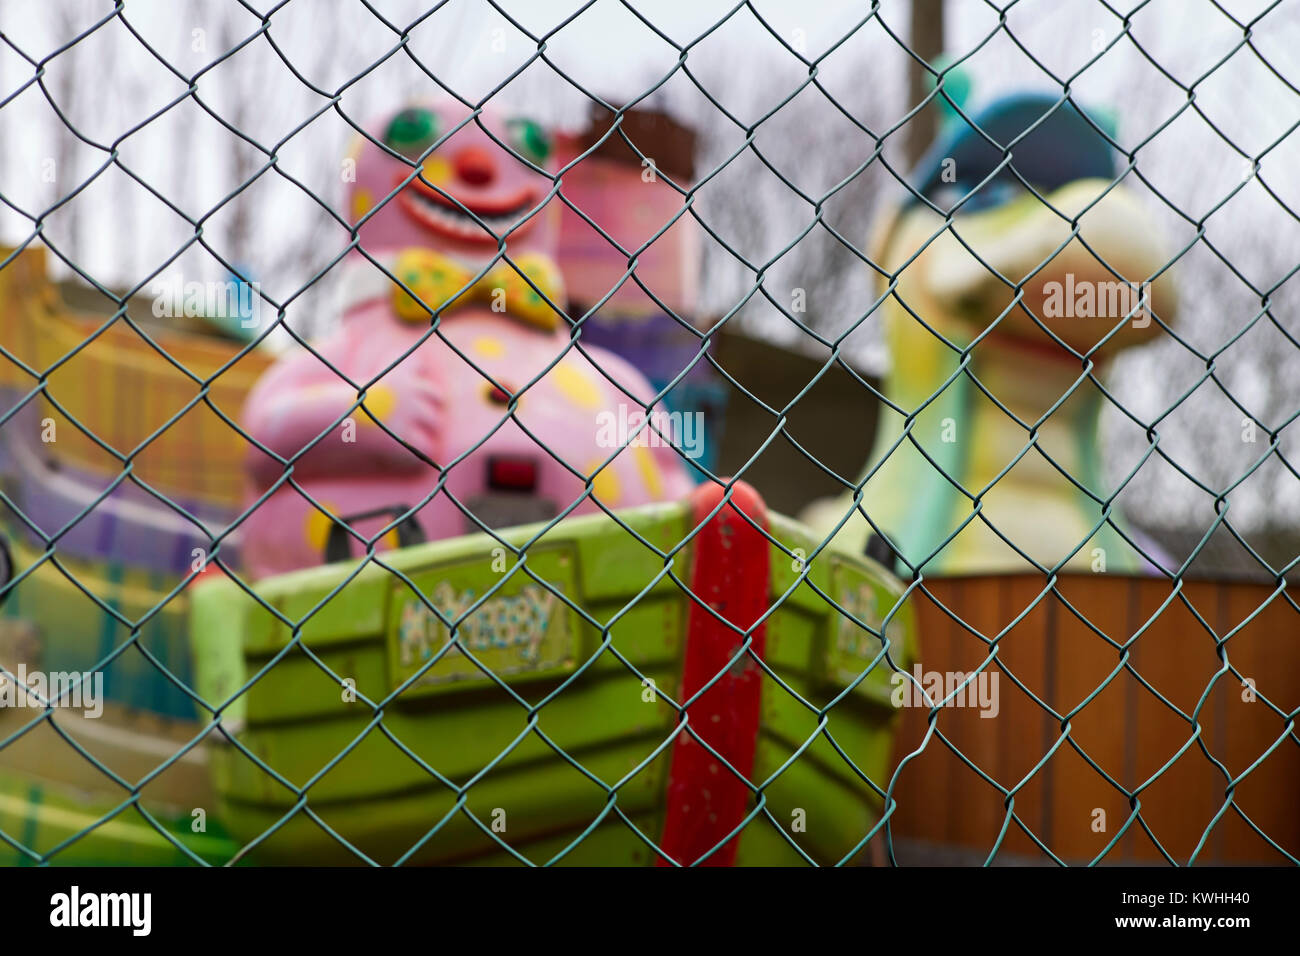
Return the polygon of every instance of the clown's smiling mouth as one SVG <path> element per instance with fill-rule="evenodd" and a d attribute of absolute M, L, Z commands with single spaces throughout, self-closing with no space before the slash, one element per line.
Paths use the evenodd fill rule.
<path fill-rule="evenodd" d="M 400 192 L 398 198 L 406 213 L 426 228 L 444 237 L 464 242 L 496 244 L 497 238 L 508 232 L 515 238 L 532 228 L 536 216 L 520 221 L 537 203 L 537 193 L 532 187 L 524 186 L 507 194 L 484 197 L 464 197 L 444 189 L 448 196 L 453 196 L 456 203 L 416 179 Z"/>

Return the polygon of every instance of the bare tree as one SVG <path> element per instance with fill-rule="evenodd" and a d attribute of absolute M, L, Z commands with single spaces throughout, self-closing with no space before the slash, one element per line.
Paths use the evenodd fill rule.
<path fill-rule="evenodd" d="M 52 205 L 67 197 L 78 185 L 78 155 L 81 144 L 75 132 L 67 124 L 76 122 L 78 101 L 78 71 L 79 49 L 74 46 L 60 54 L 56 61 L 58 67 L 51 92 L 58 108 L 65 119 L 60 121 L 56 139 L 55 172 L 50 199 Z M 75 262 L 81 259 L 81 203 L 74 199 L 62 207 L 57 214 L 55 238 L 65 256 Z M 57 43 L 65 43 L 77 36 L 81 28 L 72 5 L 56 5 L 54 9 L 54 34 Z"/>

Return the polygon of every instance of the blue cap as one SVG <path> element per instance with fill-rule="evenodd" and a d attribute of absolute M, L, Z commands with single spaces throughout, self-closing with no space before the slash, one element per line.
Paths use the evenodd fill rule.
<path fill-rule="evenodd" d="M 1005 149 L 1010 143 L 1011 161 L 965 203 L 963 210 L 985 208 L 1022 191 L 1021 178 L 1040 193 L 1048 193 L 1070 182 L 1085 178 L 1113 178 L 1116 173 L 1116 157 L 1121 153 L 1106 137 L 1114 138 L 1112 118 L 1097 114 L 1090 120 L 1070 101 L 1060 102 L 1059 96 L 1027 92 L 1002 98 L 971 117 L 975 125 L 959 117 L 921 160 L 912 178 L 915 190 L 933 202 L 940 189 L 954 188 L 963 196 L 984 182 L 1003 160 Z M 909 205 L 920 203 L 912 196 Z M 949 171 L 950 182 L 943 177 Z"/>

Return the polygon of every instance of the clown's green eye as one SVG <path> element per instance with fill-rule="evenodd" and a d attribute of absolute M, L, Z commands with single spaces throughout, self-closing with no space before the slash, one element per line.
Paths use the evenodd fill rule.
<path fill-rule="evenodd" d="M 422 108 L 408 108 L 397 114 L 389 124 L 384 137 L 385 144 L 395 151 L 412 160 L 417 159 L 431 147 L 439 136 L 439 125 L 437 116 L 432 111 Z"/>
<path fill-rule="evenodd" d="M 552 146 L 551 139 L 539 123 L 526 118 L 516 118 L 508 121 L 507 125 L 510 136 L 510 145 L 522 157 L 539 166 L 544 165 L 551 155 Z"/>

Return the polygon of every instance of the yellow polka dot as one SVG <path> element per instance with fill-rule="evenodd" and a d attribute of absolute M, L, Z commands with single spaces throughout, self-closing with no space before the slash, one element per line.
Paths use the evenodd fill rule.
<path fill-rule="evenodd" d="M 332 519 L 313 507 L 307 515 L 304 528 L 305 538 L 311 548 L 320 553 L 324 551 L 330 530 L 334 523 Z M 337 514 L 337 508 L 333 505 L 323 501 L 318 504 L 332 514 Z"/>
<path fill-rule="evenodd" d="M 380 384 L 371 387 L 368 391 L 364 400 L 364 408 L 358 407 L 355 413 L 355 419 L 359 424 L 374 427 L 378 427 L 372 417 L 382 420 L 390 416 L 397 403 L 396 395 L 389 386 Z M 371 414 L 366 414 L 367 409 Z"/>
<path fill-rule="evenodd" d="M 595 472 L 592 481 L 592 488 L 594 496 L 607 506 L 612 507 L 617 506 L 621 497 L 621 489 L 619 480 L 612 464 L 601 469 L 602 459 L 593 459 L 585 468 L 588 473 Z"/>
<path fill-rule="evenodd" d="M 593 408 L 600 405 L 600 391 L 592 381 L 570 363 L 562 363 L 552 371 L 550 379 L 563 396 L 578 407 Z"/>
<path fill-rule="evenodd" d="M 331 528 L 336 524 L 330 517 L 313 508 L 308 514 L 305 523 L 305 538 L 311 548 L 323 555 Z M 379 541 L 390 550 L 396 550 L 399 546 L 397 528 L 392 528 Z M 338 507 L 322 501 L 320 505 L 333 515 L 338 515 Z M 349 541 L 353 540 L 349 534 Z"/>
<path fill-rule="evenodd" d="M 369 212 L 373 205 L 373 195 L 369 190 L 363 189 L 357 189 L 353 195 L 352 216 L 354 221 L 359 221 L 365 214 Z"/>
<path fill-rule="evenodd" d="M 439 185 L 450 181 L 452 174 L 451 167 L 448 161 L 440 156 L 435 155 L 427 158 L 423 165 L 423 178 L 431 184 Z"/>
<path fill-rule="evenodd" d="M 643 483 L 648 493 L 653 497 L 659 498 L 664 492 L 659 469 L 647 446 L 637 445 L 632 447 L 632 453 Z"/>
<path fill-rule="evenodd" d="M 478 354 L 487 358 L 499 358 L 503 356 L 506 350 L 504 345 L 497 339 L 487 336 L 476 339 L 473 343 L 473 347 Z"/>

